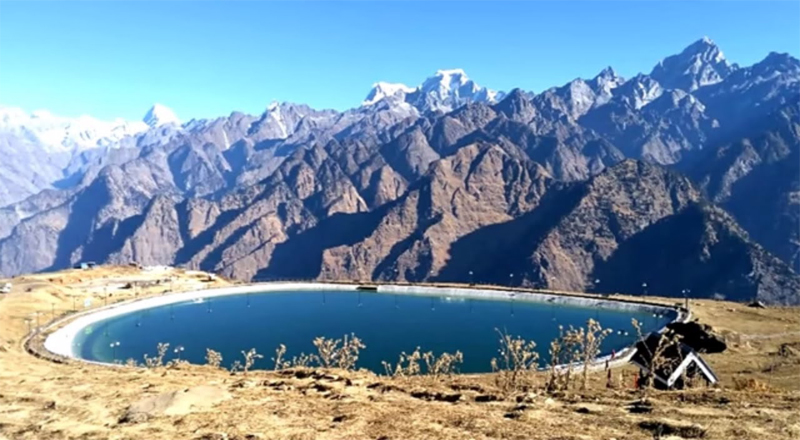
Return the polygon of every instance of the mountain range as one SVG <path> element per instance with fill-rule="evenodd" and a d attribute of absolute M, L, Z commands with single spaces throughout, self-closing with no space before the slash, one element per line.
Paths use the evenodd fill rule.
<path fill-rule="evenodd" d="M 303 104 L 273 103 L 259 116 L 236 112 L 224 117 L 183 122 L 167 107 L 155 104 L 140 122 L 61 118 L 42 111 L 29 114 L 13 108 L 0 108 L 0 154 L 9 159 L 0 164 L 0 273 L 9 275 L 68 267 L 80 261 L 177 265 L 213 271 L 241 280 L 291 278 L 483 282 L 588 291 L 679 296 L 688 288 L 694 296 L 800 305 L 800 61 L 786 54 L 771 53 L 758 63 L 744 67 L 729 62 L 714 42 L 705 37 L 655 65 L 651 72 L 624 79 L 609 66 L 590 79 L 580 79 L 536 93 L 516 89 L 503 93 L 479 86 L 460 69 L 440 70 L 417 86 L 377 82 L 359 107 L 343 111 L 313 109 Z"/>

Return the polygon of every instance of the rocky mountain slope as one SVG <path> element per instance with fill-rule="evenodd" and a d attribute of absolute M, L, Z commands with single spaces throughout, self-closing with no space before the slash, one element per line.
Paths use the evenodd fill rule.
<path fill-rule="evenodd" d="M 779 109 L 743 128 L 741 132 L 708 153 L 688 171 L 702 186 L 711 200 L 727 209 L 755 239 L 792 266 L 796 271 L 800 271 L 800 93 L 793 103 Z"/>
<path fill-rule="evenodd" d="M 460 70 L 440 71 L 417 87 L 377 83 L 360 107 L 341 112 L 288 103 L 273 103 L 259 116 L 241 114 L 180 124 L 169 109 L 156 105 L 146 116 L 149 128 L 108 141 L 92 138 L 90 147 L 60 147 L 43 156 L 44 134 L 18 124 L 0 126 L 0 144 L 14 160 L 2 166 L 0 222 L 0 273 L 13 274 L 65 267 L 80 261 L 139 262 L 143 264 L 175 264 L 212 270 L 242 280 L 284 277 L 477 281 L 601 291 L 650 292 L 669 296 L 689 287 L 695 295 L 800 303 L 798 277 L 790 266 L 798 264 L 798 95 L 800 61 L 777 53 L 748 68 L 729 63 L 714 42 L 704 38 L 658 64 L 651 72 L 625 80 L 609 67 L 587 81 L 582 79 L 535 94 L 515 89 L 504 95 L 477 85 Z M 744 102 L 751 106 L 734 113 L 731 106 Z"/>

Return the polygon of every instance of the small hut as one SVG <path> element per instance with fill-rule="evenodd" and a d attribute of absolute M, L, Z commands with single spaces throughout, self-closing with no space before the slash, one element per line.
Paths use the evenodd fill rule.
<path fill-rule="evenodd" d="M 672 343 L 668 346 L 659 348 L 662 336 L 658 333 L 652 333 L 643 341 L 638 342 L 635 347 L 636 351 L 631 358 L 631 362 L 640 368 L 640 375 L 643 377 L 651 374 L 651 368 L 655 369 L 652 373 L 654 387 L 661 389 L 683 389 L 687 384 L 683 381 L 693 381 L 699 378 L 703 379 L 707 385 L 717 384 L 719 380 L 707 363 L 689 346 L 680 342 Z M 660 351 L 659 359 L 654 365 L 653 356 Z"/>

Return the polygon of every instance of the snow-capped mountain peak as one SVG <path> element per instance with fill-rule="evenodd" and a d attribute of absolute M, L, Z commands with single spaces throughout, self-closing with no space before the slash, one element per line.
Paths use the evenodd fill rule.
<path fill-rule="evenodd" d="M 406 94 L 411 93 L 416 90 L 416 89 L 401 83 L 377 82 L 373 86 L 367 96 L 362 103 L 363 107 L 374 104 L 383 99 L 389 97 L 397 97 L 403 100 Z"/>
<path fill-rule="evenodd" d="M 444 94 L 455 91 L 457 92 L 464 86 L 469 85 L 473 93 L 477 90 L 477 86 L 466 74 L 463 69 L 448 69 L 444 70 L 438 70 L 433 77 L 428 78 L 422 85 L 421 88 L 425 93 L 435 93 Z"/>
<path fill-rule="evenodd" d="M 180 121 L 176 114 L 169 108 L 163 105 L 156 103 L 148 110 L 143 119 L 146 124 L 151 127 L 156 127 L 167 124 L 173 124 L 180 125 Z"/>
<path fill-rule="evenodd" d="M 425 112 L 430 110 L 447 112 L 470 102 L 496 103 L 505 96 L 502 92 L 498 92 L 478 85 L 468 77 L 462 68 L 437 70 L 434 75 L 426 79 L 420 86 L 413 88 L 401 83 L 376 82 L 362 103 L 362 106 L 371 106 L 385 100 L 391 105 L 411 105 L 421 112 Z"/>
<path fill-rule="evenodd" d="M 495 91 L 480 86 L 468 77 L 463 69 L 437 70 L 433 76 L 425 80 L 415 93 L 409 94 L 407 101 L 421 111 L 435 110 L 448 112 L 469 102 L 479 102 L 494 103 L 503 96 Z"/>

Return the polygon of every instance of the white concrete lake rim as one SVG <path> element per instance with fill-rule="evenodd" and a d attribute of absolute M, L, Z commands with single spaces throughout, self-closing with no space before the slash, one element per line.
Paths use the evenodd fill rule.
<path fill-rule="evenodd" d="M 202 300 L 209 298 L 244 294 L 295 291 L 357 291 L 361 286 L 354 284 L 298 282 L 277 282 L 175 293 L 160 296 L 150 297 L 109 305 L 79 316 L 49 335 L 44 342 L 44 348 L 55 355 L 91 363 L 106 364 L 81 358 L 73 348 L 75 338 L 87 327 L 101 321 L 130 313 L 167 305 Z M 599 297 L 595 298 L 582 296 L 541 292 L 506 290 L 483 289 L 476 287 L 440 287 L 405 285 L 370 285 L 368 289 L 379 293 L 507 301 L 514 300 L 596 308 L 664 314 L 676 313 L 676 320 L 685 321 L 688 317 L 675 307 L 657 305 L 649 303 Z M 615 360 L 625 358 L 624 353 L 619 353 Z M 598 358 L 595 362 L 605 362 L 608 358 Z"/>

